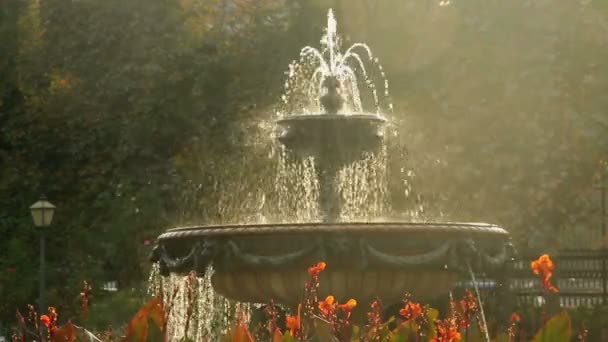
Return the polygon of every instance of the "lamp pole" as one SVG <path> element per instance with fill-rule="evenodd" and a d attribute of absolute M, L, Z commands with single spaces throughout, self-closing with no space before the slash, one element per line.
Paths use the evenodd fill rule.
<path fill-rule="evenodd" d="M 46 309 L 45 302 L 45 248 L 45 234 L 46 236 L 45 228 L 51 224 L 53 217 L 55 206 L 46 200 L 45 196 L 41 196 L 40 200 L 33 204 L 30 208 L 31 213 L 35 226 L 39 228 L 40 232 L 40 258 L 39 281 L 39 299 L 38 303 L 39 307 L 39 314 L 44 314 Z"/>
<path fill-rule="evenodd" d="M 600 185 L 601 197 L 600 201 L 601 209 L 601 224 L 602 246 L 601 244 L 602 252 L 602 304 L 604 305 L 608 304 L 608 282 L 607 267 L 606 260 L 608 257 L 606 246 L 607 243 L 606 238 L 606 191 L 605 178 L 604 172 L 601 172 L 600 177 Z"/>
<path fill-rule="evenodd" d="M 44 229 L 40 229 L 40 258 L 39 281 L 39 308 L 40 314 L 44 314 L 46 312 L 45 305 L 45 273 L 46 275 L 45 266 L 45 253 L 46 255 L 45 246 L 45 233 Z"/>

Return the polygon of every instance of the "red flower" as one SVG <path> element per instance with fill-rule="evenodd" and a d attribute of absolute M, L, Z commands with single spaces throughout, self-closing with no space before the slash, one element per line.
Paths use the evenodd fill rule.
<path fill-rule="evenodd" d="M 286 318 L 286 327 L 290 329 L 292 337 L 293 335 L 294 337 L 299 330 L 301 325 L 301 320 L 299 315 L 295 316 L 287 315 Z"/>
<path fill-rule="evenodd" d="M 335 312 L 336 303 L 335 302 L 335 297 L 330 295 L 329 294 L 324 301 L 319 301 L 318 306 L 319 309 L 323 315 L 327 317 L 328 316 L 334 312 Z"/>
<path fill-rule="evenodd" d="M 407 302 L 404 307 L 400 310 L 400 314 L 407 320 L 414 320 L 418 317 L 422 315 L 423 311 L 423 309 L 419 303 L 411 302 Z"/>
<path fill-rule="evenodd" d="M 458 332 L 458 327 L 454 324 L 453 320 L 447 320 L 445 321 L 437 322 L 436 328 L 437 330 L 437 336 L 430 342 L 459 342 L 461 339 L 461 335 L 459 331 Z"/>
<path fill-rule="evenodd" d="M 511 323 L 519 323 L 521 320 L 521 318 L 519 314 L 515 312 L 510 316 L 510 319 Z"/>
<path fill-rule="evenodd" d="M 40 318 L 41 322 L 50 330 L 51 324 L 51 318 L 47 315 L 41 315 Z"/>
<path fill-rule="evenodd" d="M 469 329 L 470 323 L 472 319 L 478 312 L 477 300 L 474 294 L 468 289 L 466 289 L 463 296 L 463 299 L 459 302 L 461 311 L 462 313 L 459 318 L 459 325 L 463 328 Z"/>
<path fill-rule="evenodd" d="M 151 240 L 147 239 L 145 240 L 143 241 L 145 242 L 143 242 L 145 246 L 150 246 L 152 244 Z"/>
<path fill-rule="evenodd" d="M 557 293 L 558 289 L 551 283 L 551 279 L 555 265 L 548 254 L 545 254 L 540 256 L 537 260 L 531 262 L 531 267 L 534 274 L 539 275 L 541 279 L 543 289 L 546 291 Z"/>
<path fill-rule="evenodd" d="M 16 268 L 12 267 L 7 268 L 7 271 L 10 273 L 14 273 L 16 272 Z"/>
<path fill-rule="evenodd" d="M 311 278 L 317 278 L 321 272 L 325 269 L 326 265 L 326 263 L 324 262 L 320 262 L 315 265 L 309 267 L 308 269 L 308 273 Z"/>

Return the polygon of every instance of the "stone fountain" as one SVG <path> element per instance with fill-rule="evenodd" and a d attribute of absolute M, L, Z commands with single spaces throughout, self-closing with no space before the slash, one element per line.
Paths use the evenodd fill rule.
<path fill-rule="evenodd" d="M 342 215 L 343 197 L 340 193 L 337 175 L 344 167 L 381 151 L 384 144 L 384 130 L 388 121 L 378 107 L 378 94 L 364 66 L 364 61 L 374 61 L 368 46 L 356 43 L 341 54 L 335 19 L 330 9 L 327 30 L 323 38 L 321 51 L 308 46 L 302 50 L 300 64 L 290 66 L 290 79 L 305 80 L 288 89 L 283 101 L 288 102 L 299 92 L 301 99 L 290 112 L 282 114 L 276 122 L 278 143 L 290 160 L 312 160 L 318 188 L 318 220 L 312 222 L 236 225 L 207 225 L 170 228 L 158 237 L 152 260 L 159 264 L 161 274 L 183 274 L 194 271 L 202 277 L 211 265 L 214 271 L 211 280 L 214 290 L 227 298 L 241 302 L 266 303 L 271 300 L 293 307 L 301 298 L 303 285 L 307 279 L 306 267 L 324 260 L 328 266 L 321 276 L 319 292 L 321 296 L 332 294 L 341 302 L 353 297 L 363 304 L 379 297 L 386 303 L 398 303 L 406 292 L 412 293 L 417 300 L 427 300 L 450 291 L 461 273 L 474 269 L 490 269 L 500 267 L 511 256 L 508 232 L 496 225 L 480 223 L 447 223 L 376 221 L 372 218 L 350 223 Z M 376 109 L 364 111 L 359 87 L 367 84 Z"/>

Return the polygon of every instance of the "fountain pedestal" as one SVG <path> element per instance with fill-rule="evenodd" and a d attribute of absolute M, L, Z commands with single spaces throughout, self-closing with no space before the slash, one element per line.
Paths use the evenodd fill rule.
<path fill-rule="evenodd" d="M 342 200 L 338 191 L 337 176 L 339 172 L 344 166 L 364 158 L 368 155 L 376 153 L 381 149 L 384 132 L 383 127 L 387 120 L 382 117 L 374 114 L 316 114 L 296 114 L 276 121 L 281 130 L 279 140 L 285 147 L 289 155 L 296 159 L 305 159 L 311 157 L 315 160 L 315 169 L 319 185 L 319 196 L 320 216 L 324 222 L 334 222 L 339 221 Z"/>

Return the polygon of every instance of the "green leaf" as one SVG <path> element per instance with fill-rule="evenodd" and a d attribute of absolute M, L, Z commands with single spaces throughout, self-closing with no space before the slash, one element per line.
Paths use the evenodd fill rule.
<path fill-rule="evenodd" d="M 398 325 L 399 326 L 393 330 L 393 334 L 390 340 L 392 342 L 407 342 L 412 340 L 412 338 L 415 339 L 418 334 L 418 324 L 412 320 L 408 320 Z"/>
<path fill-rule="evenodd" d="M 315 316 L 313 320 L 313 324 L 316 337 L 318 341 L 323 342 L 331 342 L 338 341 L 333 333 L 332 328 L 328 322 Z"/>
<path fill-rule="evenodd" d="M 353 325 L 352 327 L 351 342 L 360 342 L 360 338 L 361 330 L 357 325 Z"/>
<path fill-rule="evenodd" d="M 428 322 L 426 334 L 427 335 L 427 339 L 430 340 L 437 337 L 437 334 L 435 322 L 437 319 L 439 315 L 439 311 L 433 308 L 427 307 L 425 311 L 425 314 L 427 322 Z"/>
<path fill-rule="evenodd" d="M 461 331 L 462 339 L 462 341 L 471 342 L 485 342 L 485 338 L 483 334 L 476 325 L 472 325 L 465 331 Z"/>
<path fill-rule="evenodd" d="M 294 342 L 296 341 L 294 337 L 292 335 L 290 331 L 287 331 L 283 336 L 282 342 Z"/>
<path fill-rule="evenodd" d="M 533 342 L 566 342 L 570 341 L 572 333 L 571 323 L 570 318 L 567 312 L 564 311 L 554 316 L 538 331 L 533 340 Z"/>
<path fill-rule="evenodd" d="M 494 342 L 508 342 L 510 341 L 509 336 L 507 333 L 502 333 L 496 337 L 496 341 Z"/>

